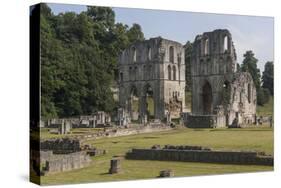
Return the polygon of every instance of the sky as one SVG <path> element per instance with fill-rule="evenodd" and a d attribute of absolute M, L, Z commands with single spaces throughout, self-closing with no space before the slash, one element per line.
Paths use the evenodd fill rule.
<path fill-rule="evenodd" d="M 243 59 L 243 55 L 247 50 L 251 50 L 255 53 L 255 57 L 259 60 L 258 65 L 262 73 L 264 69 L 264 64 L 268 61 L 274 61 L 274 18 L 270 17 L 252 16 L 245 16 L 221 14 L 200 13 L 177 11 L 167 11 L 147 9 L 119 8 L 113 8 L 115 15 L 115 21 L 132 26 L 133 23 L 137 23 L 142 26 L 142 30 L 146 39 L 159 36 L 185 44 L 188 41 L 194 42 L 196 35 L 215 30 L 216 29 L 228 29 L 232 35 L 232 39 L 234 43 L 237 55 L 237 62 L 242 63 Z M 62 13 L 71 11 L 74 12 L 79 13 L 86 10 L 86 5 L 47 4 L 52 10 L 54 14 Z"/>

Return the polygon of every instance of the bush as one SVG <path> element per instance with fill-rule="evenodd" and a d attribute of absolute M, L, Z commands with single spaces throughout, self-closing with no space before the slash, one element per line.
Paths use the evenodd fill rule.
<path fill-rule="evenodd" d="M 257 104 L 262 106 L 269 101 L 270 95 L 270 91 L 266 88 L 260 88 L 257 92 Z"/>

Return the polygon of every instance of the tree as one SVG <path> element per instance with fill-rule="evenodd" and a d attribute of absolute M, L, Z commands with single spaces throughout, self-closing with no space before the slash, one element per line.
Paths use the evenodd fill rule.
<path fill-rule="evenodd" d="M 110 112 L 116 107 L 111 88 L 114 84 L 116 77 L 113 77 L 117 70 L 117 62 L 118 56 L 122 50 L 126 48 L 133 42 L 139 40 L 143 40 L 143 34 L 141 31 L 141 27 L 136 25 L 131 28 L 125 25 L 119 23 L 115 24 L 115 13 L 111 8 L 103 7 L 88 7 L 87 11 L 77 14 L 73 12 L 60 13 L 59 15 L 54 15 L 46 4 L 42 4 L 40 22 L 41 70 L 41 115 L 43 118 L 64 117 L 74 116 L 84 114 L 90 114 L 98 110 Z"/>
<path fill-rule="evenodd" d="M 185 52 L 185 63 L 186 79 L 186 90 L 190 90 L 191 88 L 191 59 L 192 47 L 192 43 L 189 41 L 188 40 L 184 46 Z"/>
<path fill-rule="evenodd" d="M 263 88 L 267 88 L 270 92 L 271 95 L 275 94 L 274 93 L 273 81 L 274 77 L 274 68 L 273 68 L 274 66 L 272 61 L 270 61 L 265 64 L 264 71 L 262 77 L 262 86 Z"/>
<path fill-rule="evenodd" d="M 255 84 L 257 90 L 259 89 L 261 84 L 260 80 L 261 74 L 260 76 L 260 71 L 257 67 L 257 64 L 258 60 L 254 57 L 254 53 L 251 51 L 246 51 L 246 53 L 244 55 L 244 59 L 241 66 L 241 71 L 244 72 L 249 72 L 251 75 Z"/>
<path fill-rule="evenodd" d="M 269 101 L 270 93 L 270 91 L 266 88 L 259 88 L 261 89 L 257 90 L 257 104 L 261 106 L 262 106 Z"/>
<path fill-rule="evenodd" d="M 130 43 L 134 43 L 139 41 L 143 41 L 144 39 L 144 34 L 143 34 L 141 26 L 138 24 L 134 23 L 132 27 L 129 29 L 127 33 L 128 37 Z"/>

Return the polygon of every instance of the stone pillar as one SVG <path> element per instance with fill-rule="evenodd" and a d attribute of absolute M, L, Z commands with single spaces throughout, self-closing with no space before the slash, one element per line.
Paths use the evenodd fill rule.
<path fill-rule="evenodd" d="M 167 111 L 166 116 L 167 125 L 170 125 L 171 121 L 170 113 L 171 112 Z"/>
<path fill-rule="evenodd" d="M 146 101 L 146 97 L 145 96 L 141 96 L 140 98 L 139 105 L 140 111 L 139 109 L 141 118 L 142 120 L 143 118 L 146 114 L 146 103 L 145 105 Z"/>
<path fill-rule="evenodd" d="M 119 159 L 112 159 L 110 162 L 110 166 L 109 173 L 112 174 L 119 173 L 121 170 L 121 160 Z"/>
<path fill-rule="evenodd" d="M 164 170 L 160 171 L 159 177 L 173 177 L 174 176 L 174 172 L 172 170 L 168 169 L 166 170 Z"/>

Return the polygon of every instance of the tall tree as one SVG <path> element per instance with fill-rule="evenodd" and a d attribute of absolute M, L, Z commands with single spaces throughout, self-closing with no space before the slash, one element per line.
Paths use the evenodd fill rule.
<path fill-rule="evenodd" d="M 241 66 L 241 71 L 244 72 L 249 72 L 251 75 L 255 84 L 257 91 L 260 88 L 261 84 L 260 77 L 261 79 L 260 71 L 257 66 L 258 61 L 259 60 L 254 57 L 254 53 L 251 51 L 246 51 L 246 53 L 244 55 L 244 59 Z"/>
<path fill-rule="evenodd" d="M 111 8 L 103 7 L 88 7 L 87 11 L 78 14 L 74 12 L 61 13 L 58 15 L 54 15 L 46 4 L 42 4 L 40 22 L 41 61 L 41 114 L 43 118 L 61 117 L 65 117 L 91 113 L 98 110 L 102 110 L 110 113 L 116 106 L 111 89 L 115 79 L 114 74 L 117 69 L 117 59 L 120 52 L 133 42 L 142 39 L 143 34 L 140 27 L 134 26 L 133 29 L 120 23 L 115 24 L 115 13 Z M 138 33 L 134 36 L 132 33 Z M 130 28 L 132 30 L 129 34 Z"/>
<path fill-rule="evenodd" d="M 271 95 L 275 94 L 274 93 L 273 80 L 274 82 L 274 65 L 272 61 L 268 61 L 265 65 L 264 67 L 264 71 L 262 77 L 262 86 L 263 88 L 267 88 L 270 92 Z"/>
<path fill-rule="evenodd" d="M 127 33 L 128 37 L 130 43 L 138 42 L 139 41 L 143 41 L 144 39 L 144 34 L 143 34 L 141 26 L 138 24 L 134 23 L 132 27 L 129 29 Z"/>

